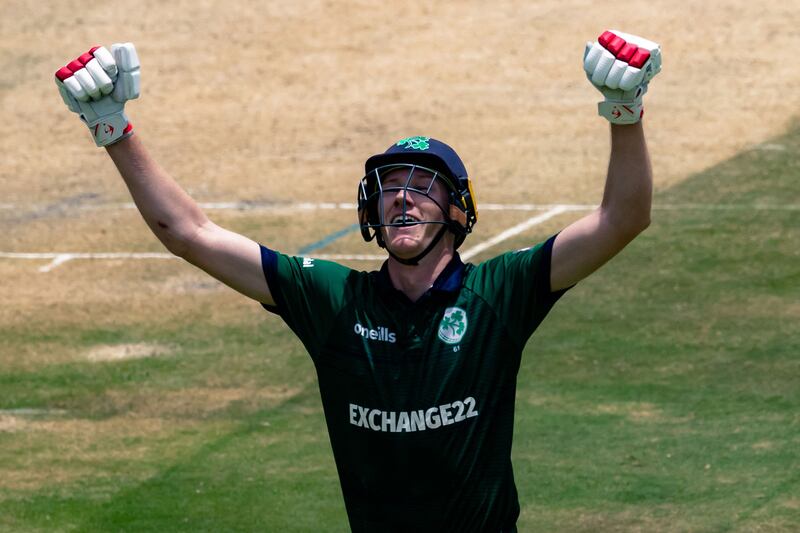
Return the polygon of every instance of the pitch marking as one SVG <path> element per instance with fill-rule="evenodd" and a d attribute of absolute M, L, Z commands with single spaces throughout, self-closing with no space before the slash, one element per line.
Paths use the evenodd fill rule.
<path fill-rule="evenodd" d="M 476 255 L 557 215 L 571 211 L 583 211 L 595 209 L 597 205 L 576 204 L 489 204 L 481 204 L 481 209 L 491 211 L 499 210 L 540 211 L 544 212 L 510 228 L 463 252 L 462 259 L 467 260 Z M 51 259 L 50 263 L 38 268 L 40 272 L 49 272 L 58 266 L 74 259 L 177 259 L 170 253 L 135 253 L 131 252 L 111 253 L 75 253 L 71 252 L 53 253 L 32 253 L 0 252 L 0 258 L 36 260 Z M 261 204 L 246 202 L 214 202 L 199 204 L 206 209 L 222 209 L 281 211 L 294 212 L 298 210 L 343 209 L 354 210 L 357 204 L 332 202 L 322 203 L 303 202 L 291 204 Z M 800 210 L 800 205 L 790 204 L 778 205 L 760 204 L 659 204 L 652 206 L 653 210 L 786 210 L 794 211 Z M 376 261 L 384 260 L 387 256 L 379 254 L 313 254 L 316 258 L 330 260 Z M 81 206 L 76 209 L 85 210 L 135 208 L 133 203 Z M 0 209 L 15 209 L 17 204 L 0 204 Z M 323 246 L 324 240 L 314 244 L 317 249 Z M 301 250 L 307 252 L 313 250 Z"/>
<path fill-rule="evenodd" d="M 466 261 L 487 249 L 494 246 L 539 224 L 562 213 L 569 211 L 582 210 L 587 209 L 584 207 L 580 207 L 564 205 L 559 205 L 539 215 L 534 216 L 523 222 L 514 226 L 475 246 L 467 250 L 461 254 L 463 260 Z"/>

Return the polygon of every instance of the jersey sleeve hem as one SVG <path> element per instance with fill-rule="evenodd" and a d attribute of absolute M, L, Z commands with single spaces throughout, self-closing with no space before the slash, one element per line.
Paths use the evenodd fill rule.
<path fill-rule="evenodd" d="M 281 309 L 285 308 L 283 295 L 279 281 L 277 269 L 277 264 L 278 258 L 276 252 L 259 244 L 261 253 L 262 269 L 270 292 L 276 304 L 272 305 L 260 302 L 263 308 L 270 312 L 281 316 Z"/>
<path fill-rule="evenodd" d="M 540 294 L 548 294 L 551 305 L 553 304 L 570 289 L 575 285 L 556 291 L 552 291 L 551 286 L 551 274 L 552 252 L 554 242 L 558 234 L 550 237 L 544 244 L 541 251 L 543 255 L 542 274 L 538 280 Z"/>

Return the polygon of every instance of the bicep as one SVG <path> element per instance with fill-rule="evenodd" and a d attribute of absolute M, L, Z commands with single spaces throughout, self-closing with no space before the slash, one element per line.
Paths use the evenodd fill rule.
<path fill-rule="evenodd" d="M 553 245 L 550 274 L 551 291 L 555 291 L 572 286 L 592 273 L 622 250 L 637 235 L 622 229 L 615 225 L 604 214 L 601 207 L 568 226 L 557 235 Z"/>
<path fill-rule="evenodd" d="M 235 290 L 257 301 L 274 306 L 274 300 L 271 294 L 262 268 L 261 251 L 259 244 L 244 236 L 225 229 L 209 221 L 199 228 L 183 256 L 186 260 Z"/>

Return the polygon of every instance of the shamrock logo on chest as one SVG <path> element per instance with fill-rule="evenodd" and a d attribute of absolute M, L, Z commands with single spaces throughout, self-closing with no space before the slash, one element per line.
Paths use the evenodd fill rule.
<path fill-rule="evenodd" d="M 439 326 L 438 335 L 439 339 L 448 344 L 456 344 L 460 342 L 467 330 L 468 324 L 468 320 L 465 311 L 458 307 L 451 307 L 446 309 Z"/>

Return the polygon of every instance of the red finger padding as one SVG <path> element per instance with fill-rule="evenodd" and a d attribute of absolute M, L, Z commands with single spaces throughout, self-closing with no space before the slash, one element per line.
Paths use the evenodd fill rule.
<path fill-rule="evenodd" d="M 620 56 L 622 52 L 627 50 L 632 47 L 631 52 L 625 52 L 632 56 L 637 47 L 628 43 L 623 39 L 610 31 L 606 31 L 598 38 L 598 42 L 607 50 L 612 53 L 616 57 L 624 61 L 628 61 Z"/>
<path fill-rule="evenodd" d="M 626 62 L 631 66 L 637 68 L 641 68 L 647 61 L 650 57 L 650 52 L 647 50 L 626 42 L 625 40 L 610 31 L 604 31 L 598 38 L 598 42 L 618 59 Z"/>
<path fill-rule="evenodd" d="M 631 59 L 628 62 L 630 66 L 637 68 L 641 68 L 644 64 L 650 57 L 650 52 L 643 48 L 638 48 Z"/>
<path fill-rule="evenodd" d="M 67 66 L 60 68 L 55 74 L 55 75 L 59 80 L 63 82 L 66 79 L 72 76 L 73 76 L 73 71 L 68 68 Z"/>
<path fill-rule="evenodd" d="M 609 31 L 605 31 L 598 37 L 598 41 L 603 47 L 608 48 L 608 43 L 613 39 L 617 37 L 613 32 Z"/>
<path fill-rule="evenodd" d="M 620 60 L 628 63 L 638 49 L 638 47 L 630 43 L 626 43 L 615 57 Z"/>
<path fill-rule="evenodd" d="M 86 64 L 94 58 L 93 52 L 100 48 L 99 46 L 94 46 L 87 52 L 83 54 L 76 59 L 67 64 L 67 66 L 60 68 L 55 75 L 61 82 L 72 76 L 78 70 L 85 67 Z"/>
<path fill-rule="evenodd" d="M 610 41 L 606 47 L 612 54 L 616 56 L 625 45 L 627 44 L 625 40 L 620 37 L 616 36 Z"/>

